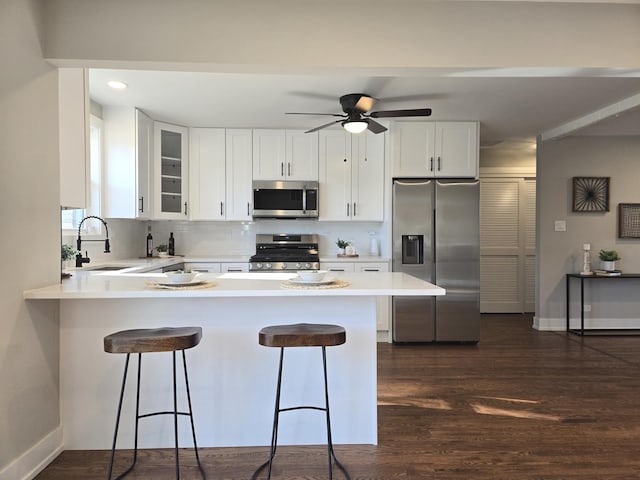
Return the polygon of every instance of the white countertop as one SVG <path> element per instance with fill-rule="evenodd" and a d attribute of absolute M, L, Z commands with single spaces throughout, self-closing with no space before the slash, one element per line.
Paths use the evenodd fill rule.
<path fill-rule="evenodd" d="M 149 283 L 157 282 L 167 277 L 159 273 L 84 272 L 75 273 L 72 277 L 57 284 L 30 290 L 24 292 L 24 299 L 90 299 L 129 298 L 252 297 L 349 296 L 426 296 L 445 295 L 445 289 L 403 273 L 337 273 L 333 275 L 336 279 L 349 281 L 348 287 L 321 289 L 317 288 L 289 289 L 280 286 L 283 280 L 281 272 L 276 279 L 270 278 L 270 273 L 220 274 L 200 274 L 199 279 L 215 282 L 211 288 L 173 290 L 153 288 Z"/>

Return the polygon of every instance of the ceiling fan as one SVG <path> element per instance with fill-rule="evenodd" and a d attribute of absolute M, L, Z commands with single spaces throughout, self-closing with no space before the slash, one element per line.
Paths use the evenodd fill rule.
<path fill-rule="evenodd" d="M 367 129 L 376 134 L 384 132 L 388 128 L 372 119 L 377 118 L 410 117 L 422 117 L 431 116 L 431 108 L 378 111 L 369 112 L 374 106 L 376 99 L 366 94 L 360 93 L 342 95 L 339 99 L 344 114 L 339 114 L 288 112 L 285 114 L 300 115 L 327 115 L 341 118 L 328 123 L 308 130 L 304 133 L 314 132 L 333 125 L 340 122 L 344 128 L 351 133 L 360 133 Z"/>

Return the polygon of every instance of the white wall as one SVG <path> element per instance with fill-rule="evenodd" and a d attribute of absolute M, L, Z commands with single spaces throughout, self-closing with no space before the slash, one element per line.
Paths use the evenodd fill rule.
<path fill-rule="evenodd" d="M 58 338 L 59 319 L 57 302 L 26 303 L 22 298 L 23 290 L 58 282 L 60 265 L 59 190 L 57 122 L 57 72 L 42 59 L 38 35 L 38 8 L 35 3 L 21 0 L 3 0 L 0 4 L 0 63 L 2 70 L 0 77 L 0 207 L 2 223 L 1 243 L 4 275 L 0 276 L 0 422 L 0 479 L 21 479 L 32 466 L 43 460 L 36 454 L 21 462 L 12 463 L 41 441 L 52 440 L 48 435 L 59 427 L 58 378 L 59 347 Z M 47 449 L 49 454 L 55 448 L 56 438 Z"/>
<path fill-rule="evenodd" d="M 569 137 L 559 140 L 540 143 L 538 148 L 537 183 L 538 251 L 539 255 L 536 324 L 538 328 L 564 328 L 565 316 L 565 274 L 582 270 L 582 247 L 584 243 L 591 243 L 593 268 L 598 268 L 597 252 L 601 249 L 618 251 L 622 258 L 617 267 L 627 272 L 640 272 L 640 239 L 617 239 L 617 203 L 640 203 L 640 190 L 637 185 L 640 174 L 640 137 Z M 611 281 L 603 280 L 595 288 L 587 291 L 587 302 L 592 303 L 593 311 L 586 316 L 593 319 L 609 319 L 603 325 L 628 325 L 630 320 L 635 319 L 635 325 L 640 326 L 640 304 L 637 293 L 639 284 L 634 281 Z M 610 211 L 606 213 L 572 213 L 572 180 L 573 176 L 597 176 L 610 177 Z M 566 232 L 554 232 L 554 220 L 566 220 Z M 579 292 L 576 284 L 574 292 Z M 575 310 L 573 316 L 580 315 Z"/>
<path fill-rule="evenodd" d="M 640 67 L 636 46 L 640 45 L 639 5 L 581 3 L 382 0 L 219 0 L 213 1 L 175 0 L 47 0 L 47 31 L 45 58 L 88 62 L 89 66 L 146 61 L 148 68 L 170 62 L 180 69 L 239 71 L 262 70 L 283 73 L 287 67 L 300 71 L 310 68 L 371 69 L 396 68 L 404 71 L 425 67 L 471 67 L 486 68 L 515 67 Z M 114 35 L 114 25 L 118 26 L 118 34 Z"/>

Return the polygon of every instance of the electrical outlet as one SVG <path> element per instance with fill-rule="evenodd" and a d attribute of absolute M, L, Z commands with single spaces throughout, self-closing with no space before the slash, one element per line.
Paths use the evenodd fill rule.
<path fill-rule="evenodd" d="M 555 220 L 554 223 L 554 230 L 557 232 L 562 232 L 566 231 L 566 221 L 562 220 Z"/>
<path fill-rule="evenodd" d="M 584 312 L 591 312 L 591 305 L 589 304 L 585 304 L 584 307 Z"/>

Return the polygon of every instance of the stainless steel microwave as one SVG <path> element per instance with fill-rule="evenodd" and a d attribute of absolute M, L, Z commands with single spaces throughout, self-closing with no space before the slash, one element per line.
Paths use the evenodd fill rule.
<path fill-rule="evenodd" d="M 318 218 L 318 182 L 314 181 L 253 181 L 253 218 Z"/>

